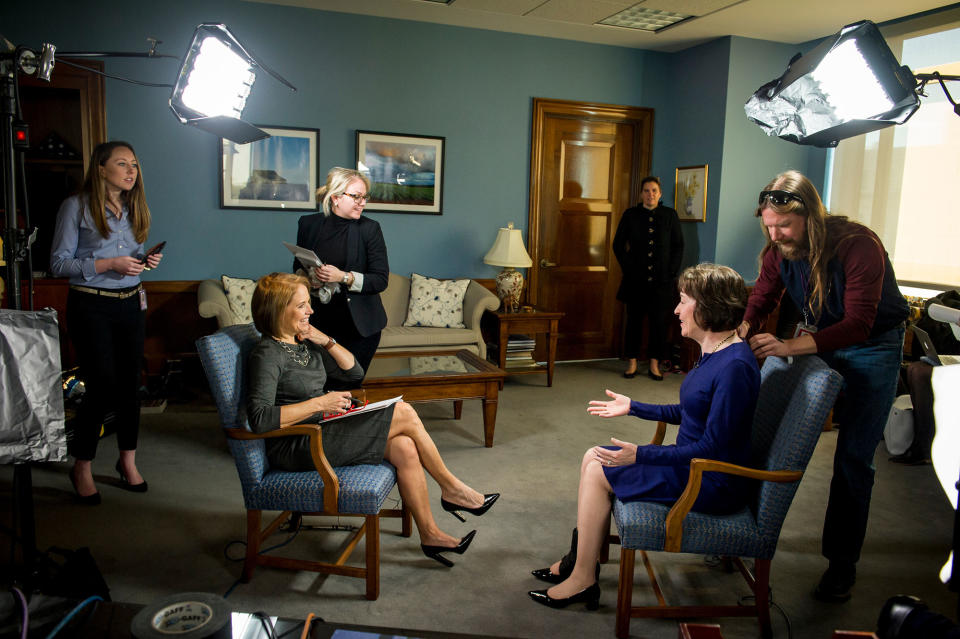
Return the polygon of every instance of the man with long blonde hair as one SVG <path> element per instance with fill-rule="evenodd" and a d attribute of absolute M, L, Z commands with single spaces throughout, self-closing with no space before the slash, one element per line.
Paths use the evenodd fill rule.
<path fill-rule="evenodd" d="M 898 287 L 891 262 L 878 236 L 867 227 L 827 213 L 815 186 L 798 171 L 788 171 L 777 176 L 761 191 L 756 213 L 768 242 L 760 254 L 760 275 L 751 294 L 741 334 L 754 333 L 749 342 L 757 358 L 817 354 L 845 378 L 844 392 L 834 409 L 834 419 L 840 424 L 821 550 L 830 563 L 813 594 L 823 601 L 844 602 L 850 598 L 867 524 L 874 474 L 873 458 L 894 399 L 899 372 L 905 325 L 910 310 Z M 768 333 L 757 333 L 786 290 L 802 317 L 792 338 L 782 339 Z"/>

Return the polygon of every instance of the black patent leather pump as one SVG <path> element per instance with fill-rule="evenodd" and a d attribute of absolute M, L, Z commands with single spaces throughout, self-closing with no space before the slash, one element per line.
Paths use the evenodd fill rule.
<path fill-rule="evenodd" d="M 461 539 L 458 545 L 452 548 L 443 546 L 425 545 L 421 543 L 421 549 L 426 556 L 433 559 L 447 567 L 453 567 L 454 563 L 439 553 L 450 552 L 462 555 L 467 549 L 478 532 L 473 530 Z"/>
<path fill-rule="evenodd" d="M 441 505 L 444 510 L 450 513 L 462 522 L 467 520 L 459 513 L 466 512 L 476 516 L 480 516 L 487 512 L 498 499 L 500 495 L 499 493 L 493 493 L 491 494 L 485 494 L 483 504 L 475 508 L 471 508 L 455 504 L 451 502 L 441 499 Z"/>

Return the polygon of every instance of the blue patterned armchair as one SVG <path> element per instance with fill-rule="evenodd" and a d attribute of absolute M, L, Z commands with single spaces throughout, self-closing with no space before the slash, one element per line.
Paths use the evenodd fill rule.
<path fill-rule="evenodd" d="M 610 536 L 609 542 L 621 544 L 616 630 L 616 637 L 628 638 L 631 617 L 681 618 L 690 617 L 757 616 L 763 637 L 772 637 L 769 613 L 769 583 L 770 565 L 785 517 L 842 382 L 841 376 L 815 356 L 797 357 L 792 365 L 777 357 L 768 357 L 761 371 L 761 386 L 753 426 L 750 467 L 703 459 L 693 459 L 686 490 L 672 507 L 654 503 L 614 501 L 613 514 L 619 534 Z M 647 556 L 647 550 L 715 555 L 731 558 L 753 591 L 755 605 L 703 606 L 668 606 Z M 702 473 L 711 471 L 731 473 L 759 480 L 756 494 L 749 505 L 739 512 L 724 517 L 690 511 L 699 491 Z M 632 608 L 635 554 L 638 550 L 646 567 L 658 605 Z M 666 428 L 660 423 L 654 443 L 661 443 Z M 755 558 L 753 574 L 740 557 Z"/>
<path fill-rule="evenodd" d="M 196 341 L 197 347 L 239 475 L 247 514 L 247 544 L 242 580 L 248 583 L 256 566 L 262 565 L 363 578 L 366 582 L 366 599 L 377 600 L 379 593 L 380 516 L 402 517 L 402 536 L 411 536 L 410 513 L 404 509 L 382 509 L 382 505 L 396 483 L 396 469 L 387 462 L 376 465 L 358 465 L 332 468 L 323 453 L 321 427 L 316 424 L 307 424 L 261 434 L 254 433 L 249 429 L 245 408 L 247 355 L 261 337 L 252 324 L 230 326 Z M 260 554 L 261 543 L 286 521 L 302 514 L 364 517 L 365 521 L 353 535 L 336 561 L 327 563 Z M 307 434 L 311 439 L 315 471 L 290 472 L 271 469 L 266 456 L 265 443 L 266 438 Z M 364 568 L 347 566 L 346 562 L 359 540 L 366 535 Z M 261 531 L 261 515 L 264 510 L 282 512 Z"/>

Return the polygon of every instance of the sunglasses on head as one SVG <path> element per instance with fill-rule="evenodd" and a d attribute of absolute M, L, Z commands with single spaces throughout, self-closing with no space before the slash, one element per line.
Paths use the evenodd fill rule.
<path fill-rule="evenodd" d="M 805 203 L 801 197 L 788 191 L 778 190 L 772 190 L 768 191 L 762 191 L 760 194 L 758 204 L 763 204 L 767 199 L 777 205 L 781 206 L 786 204 L 790 201 L 796 201 L 805 207 Z"/>

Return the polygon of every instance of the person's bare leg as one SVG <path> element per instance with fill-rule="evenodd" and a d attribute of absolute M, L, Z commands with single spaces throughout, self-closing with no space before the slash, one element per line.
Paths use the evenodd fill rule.
<path fill-rule="evenodd" d="M 426 480 L 415 443 L 409 436 L 400 435 L 388 439 L 385 451 L 385 457 L 397 470 L 397 484 L 405 506 L 410 510 L 417 527 L 422 544 L 455 548 L 460 540 L 445 533 L 437 526 L 430 508 Z"/>
<path fill-rule="evenodd" d="M 603 539 L 608 533 L 612 489 L 603 472 L 600 462 L 594 459 L 587 462 L 585 455 L 578 494 L 578 512 L 577 516 L 578 542 L 576 562 L 570 576 L 564 581 L 548 589 L 547 594 L 554 599 L 568 598 L 596 583 L 595 572 Z"/>
<path fill-rule="evenodd" d="M 638 366 L 636 358 L 627 358 L 628 365 L 625 374 L 636 374 Z"/>
<path fill-rule="evenodd" d="M 591 448 L 584 453 L 581 463 L 580 474 L 580 478 L 578 486 L 578 493 L 580 489 L 579 486 L 583 484 L 587 467 L 591 461 L 595 461 L 596 457 L 593 453 L 593 449 Z M 560 566 L 562 559 L 553 563 L 550 567 L 550 571 L 555 575 L 560 575 Z"/>
<path fill-rule="evenodd" d="M 75 486 L 77 494 L 82 497 L 86 497 L 94 494 L 98 491 L 92 475 L 92 460 L 85 460 L 75 459 L 74 465 L 70 472 L 71 477 Z"/>
<path fill-rule="evenodd" d="M 458 505 L 474 508 L 481 506 L 484 498 L 482 494 L 471 488 L 454 475 L 445 465 L 435 444 L 427 432 L 414 408 L 405 402 L 400 402 L 395 405 L 393 416 L 388 434 L 388 446 L 390 440 L 398 436 L 405 436 L 412 440 L 415 445 L 422 466 L 440 485 L 442 498 Z"/>
<path fill-rule="evenodd" d="M 119 456 L 120 466 L 127 480 L 128 484 L 134 485 L 142 483 L 144 480 L 136 466 L 135 459 L 136 450 L 119 450 Z"/>

